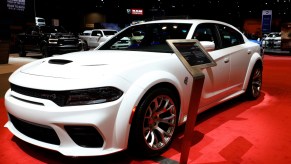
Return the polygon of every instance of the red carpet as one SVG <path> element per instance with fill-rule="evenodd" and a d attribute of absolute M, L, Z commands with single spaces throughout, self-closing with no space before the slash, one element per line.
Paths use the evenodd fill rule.
<path fill-rule="evenodd" d="M 246 101 L 242 98 L 238 98 L 223 104 L 203 113 L 198 116 L 193 139 L 193 144 L 190 151 L 188 162 L 192 164 L 201 163 L 229 164 L 230 163 L 244 163 L 248 164 L 252 163 L 267 164 L 287 164 L 291 163 L 291 99 L 291 56 L 265 55 L 264 61 L 263 84 L 263 91 L 261 97 L 255 101 Z M 178 163 L 180 156 L 180 149 L 183 137 L 183 127 L 178 129 L 180 130 L 171 148 L 160 157 L 148 160 L 138 159 L 131 156 L 126 152 L 119 153 L 102 157 L 86 157 L 78 158 L 66 157 L 58 153 L 33 146 L 22 141 L 12 135 L 7 129 L 3 127 L 7 119 L 3 101 L 3 97 L 0 100 L 0 137 L 1 141 L 0 148 L 0 163 L 19 163 L 23 164 L 48 163 L 129 163 L 133 164 L 138 163 Z"/>

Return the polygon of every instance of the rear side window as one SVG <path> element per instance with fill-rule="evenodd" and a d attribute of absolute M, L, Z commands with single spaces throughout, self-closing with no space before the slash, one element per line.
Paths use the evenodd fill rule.
<path fill-rule="evenodd" d="M 218 29 L 220 34 L 222 43 L 222 47 L 225 48 L 241 44 L 245 43 L 244 42 L 242 35 L 237 31 L 234 29 L 230 27 L 222 25 L 218 25 Z"/>
<path fill-rule="evenodd" d="M 107 36 L 114 35 L 118 32 L 116 31 L 103 31 L 104 35 Z"/>

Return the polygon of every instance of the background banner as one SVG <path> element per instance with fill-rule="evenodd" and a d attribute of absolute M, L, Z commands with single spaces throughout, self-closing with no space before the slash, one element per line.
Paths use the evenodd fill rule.
<path fill-rule="evenodd" d="M 272 16 L 272 10 L 263 10 L 262 13 L 262 31 L 263 35 L 265 33 L 269 33 L 271 32 Z"/>

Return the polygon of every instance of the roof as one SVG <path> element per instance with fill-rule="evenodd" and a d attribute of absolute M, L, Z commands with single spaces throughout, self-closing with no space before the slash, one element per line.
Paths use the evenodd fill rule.
<path fill-rule="evenodd" d="M 117 31 L 113 29 L 92 29 L 92 31 L 96 30 L 109 31 Z"/>

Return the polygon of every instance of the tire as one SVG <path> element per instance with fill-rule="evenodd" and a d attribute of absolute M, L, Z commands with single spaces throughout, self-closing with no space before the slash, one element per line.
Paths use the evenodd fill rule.
<path fill-rule="evenodd" d="M 84 43 L 82 45 L 82 50 L 84 51 L 88 51 L 90 49 L 87 42 L 85 40 Z"/>
<path fill-rule="evenodd" d="M 49 50 L 47 45 L 43 45 L 41 48 L 42 57 L 44 58 L 52 56 Z"/>
<path fill-rule="evenodd" d="M 19 51 L 19 56 L 22 57 L 26 57 L 26 54 L 24 46 L 21 42 L 20 40 L 19 43 L 19 47 L 18 45 Z"/>
<path fill-rule="evenodd" d="M 262 84 L 262 67 L 261 65 L 257 63 L 254 67 L 251 74 L 248 85 L 247 89 L 245 94 L 247 99 L 251 100 L 255 100 L 256 99 L 260 96 Z"/>
<path fill-rule="evenodd" d="M 128 144 L 129 151 L 135 155 L 145 157 L 150 157 L 159 155 L 166 151 L 170 145 L 172 143 L 177 125 L 177 121 L 178 109 L 176 96 L 174 94 L 170 89 L 164 88 L 157 88 L 152 90 L 147 94 L 143 98 L 140 103 L 137 107 L 134 117 L 132 121 L 129 140 Z"/>

